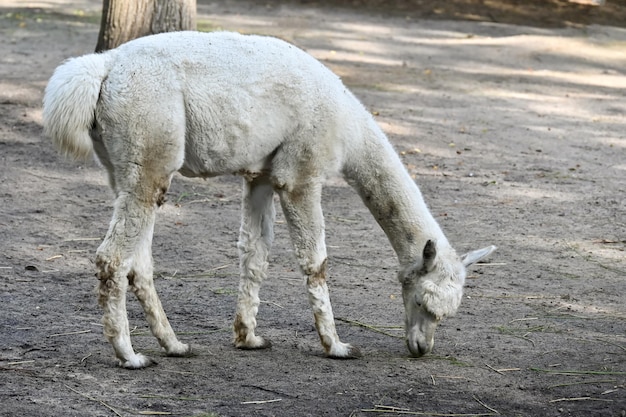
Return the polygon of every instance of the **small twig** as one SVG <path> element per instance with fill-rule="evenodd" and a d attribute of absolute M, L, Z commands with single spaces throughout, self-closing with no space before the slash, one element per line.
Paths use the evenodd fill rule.
<path fill-rule="evenodd" d="M 360 412 L 379 413 L 391 413 L 409 415 L 425 416 L 434 417 L 484 417 L 498 415 L 493 413 L 479 413 L 469 414 L 459 413 L 461 414 L 453 413 L 446 413 L 428 412 L 406 411 L 396 409 L 394 410 L 376 408 L 374 409 L 361 409 Z"/>
<path fill-rule="evenodd" d="M 205 397 L 186 397 L 168 396 L 162 395 L 146 394 L 145 394 L 137 396 L 140 398 L 164 399 L 168 399 L 182 401 L 201 401 L 207 398 Z"/>
<path fill-rule="evenodd" d="M 210 271 L 215 271 L 227 268 L 233 266 L 233 264 L 226 264 L 217 267 L 211 268 Z"/>
<path fill-rule="evenodd" d="M 296 398 L 296 396 L 282 392 L 275 390 L 256 385 L 252 384 L 242 384 L 241 387 L 246 387 L 253 388 L 266 392 L 285 397 Z"/>
<path fill-rule="evenodd" d="M 501 368 L 495 369 L 490 366 L 486 364 L 485 365 L 496 372 L 500 373 L 500 374 L 504 375 L 504 372 L 510 372 L 517 371 L 521 371 L 521 368 Z"/>
<path fill-rule="evenodd" d="M 499 370 L 494 368 L 488 364 L 486 363 L 485 362 L 485 366 L 497 373 L 501 375 L 505 375 L 504 374 L 503 372 Z"/>
<path fill-rule="evenodd" d="M 499 411 L 496 410 L 490 407 L 483 402 L 477 397 L 474 395 L 473 394 L 473 398 L 481 405 L 487 409 L 498 415 L 500 414 Z"/>
<path fill-rule="evenodd" d="M 63 242 L 70 242 L 87 241 L 95 241 L 102 240 L 102 238 L 67 238 L 69 239 L 64 239 Z"/>
<path fill-rule="evenodd" d="M 582 375 L 626 375 L 626 372 L 612 371 L 580 371 L 576 370 L 558 371 L 546 369 L 536 368 L 530 368 L 531 371 L 549 373 L 555 375 L 573 376 Z"/>
<path fill-rule="evenodd" d="M 232 330 L 229 326 L 228 328 L 224 328 L 212 330 L 202 331 L 186 331 L 176 332 L 176 334 L 183 335 L 204 335 L 213 334 L 221 332 L 228 332 Z M 146 330 L 145 335 L 150 335 L 151 333 L 147 331 Z"/>
<path fill-rule="evenodd" d="M 550 315 L 543 317 L 546 319 L 572 319 L 591 320 L 602 319 L 610 316 L 602 316 L 588 317 L 567 313 L 561 313 L 558 315 Z M 561 308 L 566 308 L 566 306 L 565 306 L 554 309 L 550 312 L 555 312 Z"/>
<path fill-rule="evenodd" d="M 622 243 L 626 243 L 626 240 L 614 240 L 604 239 L 600 239 L 598 240 L 594 240 L 593 243 L 602 244 L 611 244 Z"/>
<path fill-rule="evenodd" d="M 302 278 L 293 278 L 281 277 L 277 277 L 277 279 L 286 281 L 290 281 L 300 283 L 303 281 Z"/>
<path fill-rule="evenodd" d="M 284 307 L 275 302 L 271 301 L 265 301 L 261 300 L 260 303 L 268 304 L 273 305 L 281 309 L 284 309 Z"/>
<path fill-rule="evenodd" d="M 208 198 L 204 198 L 206 199 L 201 199 L 191 200 L 183 203 L 181 202 L 177 202 L 178 205 L 179 203 L 182 207 L 183 204 L 186 205 L 198 203 L 203 203 L 215 201 Z"/>
<path fill-rule="evenodd" d="M 521 318 L 512 320 L 507 323 L 509 324 L 520 321 L 526 321 L 537 320 L 540 318 L 536 317 L 532 317 L 528 318 Z"/>
<path fill-rule="evenodd" d="M 92 331 L 90 330 L 84 330 L 82 331 L 76 331 L 72 332 L 60 333 L 56 334 L 48 335 L 48 337 L 55 337 L 73 335 L 80 334 L 89 333 Z"/>
<path fill-rule="evenodd" d="M 619 391 L 618 389 L 610 389 L 608 390 L 604 391 L 599 395 L 605 395 Z"/>
<path fill-rule="evenodd" d="M 397 407 L 393 406 L 379 405 L 375 405 L 375 408 L 384 410 L 395 411 L 410 411 L 410 409 L 406 408 Z"/>
<path fill-rule="evenodd" d="M 22 361 L 10 362 L 6 364 L 7 366 L 12 365 L 20 365 L 29 363 L 33 363 L 36 361 L 34 360 L 26 360 Z"/>
<path fill-rule="evenodd" d="M 548 402 L 552 403 L 568 401 L 596 401 L 609 402 L 613 402 L 613 400 L 595 398 L 591 397 L 576 397 L 572 398 L 562 398 L 551 400 Z"/>
<path fill-rule="evenodd" d="M 462 376 L 458 376 L 440 375 L 432 375 L 435 377 L 441 379 L 454 379 L 465 380 L 473 382 L 477 382 L 478 381 Z"/>
<path fill-rule="evenodd" d="M 614 379 L 611 380 L 600 380 L 584 381 L 580 381 L 576 382 L 559 384 L 553 385 L 546 387 L 549 389 L 564 387 L 579 385 L 588 384 L 612 383 L 614 383 L 618 381 Z"/>
<path fill-rule="evenodd" d="M 336 221 L 340 222 L 349 223 L 353 223 L 353 224 L 362 222 L 360 220 L 352 219 L 336 216 L 328 216 L 331 218 Z"/>
<path fill-rule="evenodd" d="M 115 414 L 120 417 L 124 417 L 117 410 L 106 403 L 102 401 L 80 392 L 64 384 L 65 387 L 73 392 L 82 396 L 90 400 L 98 403 L 105 407 L 111 411 Z"/>
<path fill-rule="evenodd" d="M 202 273 L 190 275 L 182 275 L 177 278 L 180 279 L 185 280 L 202 279 L 207 279 L 214 278 L 218 275 L 216 275 L 217 271 L 213 270 L 209 270 L 209 271 Z"/>
<path fill-rule="evenodd" d="M 242 404 L 263 404 L 277 402 L 282 401 L 282 398 L 278 398 L 276 399 L 268 400 L 250 401 L 246 401 L 240 403 Z"/>
<path fill-rule="evenodd" d="M 403 336 L 395 335 L 384 331 L 374 326 L 370 325 L 360 322 L 347 319 L 338 317 L 334 318 L 338 321 L 339 321 L 354 325 L 365 328 L 372 331 L 383 334 L 384 335 L 395 338 L 399 338 L 401 339 L 405 337 Z"/>

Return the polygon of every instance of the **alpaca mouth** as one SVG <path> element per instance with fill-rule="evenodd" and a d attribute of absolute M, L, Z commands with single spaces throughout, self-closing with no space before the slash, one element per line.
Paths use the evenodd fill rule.
<path fill-rule="evenodd" d="M 439 321 L 427 314 L 420 317 L 420 320 L 413 326 L 407 329 L 406 338 L 407 347 L 413 357 L 420 357 L 431 352 L 434 344 L 434 336 Z"/>
<path fill-rule="evenodd" d="M 420 357 L 431 352 L 434 344 L 434 339 L 431 338 L 430 341 L 421 341 L 421 342 L 413 340 L 407 339 L 406 343 L 409 350 L 412 356 L 416 358 Z"/>

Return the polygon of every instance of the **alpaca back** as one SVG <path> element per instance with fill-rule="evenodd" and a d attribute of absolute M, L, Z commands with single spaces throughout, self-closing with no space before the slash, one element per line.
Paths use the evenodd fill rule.
<path fill-rule="evenodd" d="M 334 161 L 327 169 L 336 171 L 343 162 L 347 143 L 359 136 L 362 123 L 369 115 L 355 97 L 348 91 L 339 78 L 318 61 L 295 46 L 274 38 L 223 32 L 212 33 L 180 32 L 156 35 L 138 39 L 118 48 L 115 62 L 103 86 L 99 110 L 102 124 L 115 129 L 121 117 L 128 119 L 128 124 L 144 130 L 163 125 L 162 130 L 168 130 L 164 122 L 170 116 L 162 109 L 172 108 L 180 102 L 184 106 L 185 154 L 181 173 L 188 176 L 212 176 L 243 171 L 258 171 L 266 168 L 276 149 L 289 147 L 295 152 L 313 152 L 308 158 Z M 299 155 L 292 154 L 293 158 L 301 159 Z"/>

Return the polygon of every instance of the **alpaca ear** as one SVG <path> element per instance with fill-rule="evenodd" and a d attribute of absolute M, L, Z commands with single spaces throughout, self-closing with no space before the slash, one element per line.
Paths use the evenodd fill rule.
<path fill-rule="evenodd" d="M 461 260 L 464 266 L 468 266 L 474 263 L 487 256 L 498 248 L 492 244 L 491 246 L 476 250 L 467 253 L 461 256 Z"/>
<path fill-rule="evenodd" d="M 435 265 L 435 261 L 437 254 L 436 245 L 434 241 L 428 240 L 425 245 L 423 252 L 423 268 L 427 273 L 433 270 Z"/>

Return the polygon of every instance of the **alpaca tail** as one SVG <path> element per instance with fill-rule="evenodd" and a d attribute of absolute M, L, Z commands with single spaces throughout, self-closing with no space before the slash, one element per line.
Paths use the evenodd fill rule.
<path fill-rule="evenodd" d="M 86 159 L 92 155 L 94 150 L 92 140 L 89 133 L 93 126 L 95 119 L 95 111 L 100 93 L 102 82 L 109 72 L 112 61 L 112 53 L 92 54 L 68 60 L 58 67 L 50 79 L 46 88 L 43 101 L 43 124 L 45 136 L 50 137 L 59 150 L 67 156 L 77 159 Z"/>

